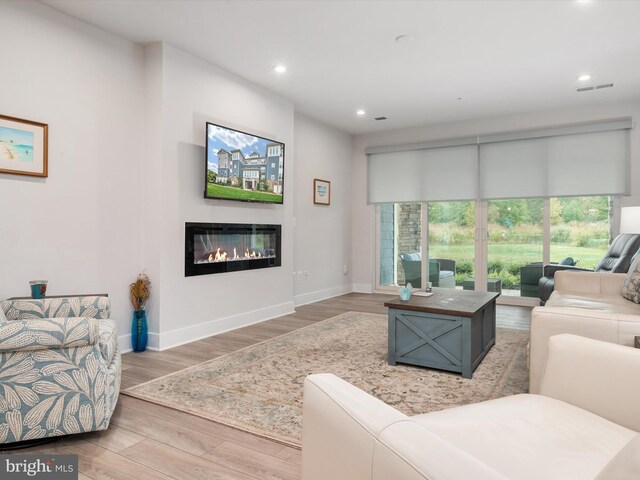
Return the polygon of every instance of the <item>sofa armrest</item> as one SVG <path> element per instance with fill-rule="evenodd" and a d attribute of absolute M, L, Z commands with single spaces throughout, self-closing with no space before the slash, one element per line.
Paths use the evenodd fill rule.
<path fill-rule="evenodd" d="M 414 480 L 444 480 L 464 478 L 472 478 L 478 480 L 506 480 L 501 475 L 476 458 L 452 445 L 390 406 L 332 374 L 321 374 L 308 376 L 304 385 L 303 429 L 303 480 L 368 480 L 375 478 Z"/>
<path fill-rule="evenodd" d="M 81 317 L 70 317 L 68 318 L 55 318 L 20 320 L 13 320 L 0 324 L 0 352 L 9 352 L 78 347 L 91 345 L 95 345 L 98 341 L 99 333 L 99 323 L 97 319 Z"/>
<path fill-rule="evenodd" d="M 579 272 L 575 271 L 569 272 L 562 271 L 555 274 L 555 290 L 561 293 L 566 292 L 588 295 L 599 295 L 616 292 L 620 294 L 622 286 L 627 274 L 600 272 Z"/>
<path fill-rule="evenodd" d="M 549 341 L 547 361 L 544 370 L 540 394 L 560 400 L 584 409 L 618 424 L 636 431 L 640 431 L 640 384 L 637 380 L 637 374 L 640 370 L 640 350 L 634 348 L 567 334 L 553 336 Z"/>
<path fill-rule="evenodd" d="M 531 315 L 531 321 L 529 353 L 529 393 L 536 394 L 540 392 L 540 386 L 545 363 L 546 363 L 549 339 L 555 335 L 568 333 L 596 339 L 613 343 L 619 343 L 619 315 L 611 312 L 597 311 L 584 308 L 543 306 L 533 308 Z"/>
<path fill-rule="evenodd" d="M 407 419 L 407 416 L 332 374 L 318 374 L 306 377 L 304 385 L 303 422 L 303 480 L 345 479 L 354 480 L 370 480 L 371 470 L 376 440 L 382 430 L 390 424 Z"/>

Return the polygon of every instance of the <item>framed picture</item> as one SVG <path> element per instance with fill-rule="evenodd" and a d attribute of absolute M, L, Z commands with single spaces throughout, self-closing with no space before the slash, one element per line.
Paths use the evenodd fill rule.
<path fill-rule="evenodd" d="M 44 177 L 48 176 L 48 164 L 47 160 L 48 148 L 48 125 L 23 119 L 0 115 L 0 173 L 4 173 Z"/>
<path fill-rule="evenodd" d="M 326 205 L 330 205 L 330 181 L 323 180 L 319 179 L 314 179 L 314 204 Z"/>

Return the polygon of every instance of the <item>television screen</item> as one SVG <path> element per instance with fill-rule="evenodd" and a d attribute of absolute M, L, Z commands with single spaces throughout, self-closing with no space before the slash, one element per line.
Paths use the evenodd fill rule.
<path fill-rule="evenodd" d="M 205 198 L 282 204 L 284 187 L 284 144 L 279 142 L 207 122 L 206 127 L 206 169 Z"/>

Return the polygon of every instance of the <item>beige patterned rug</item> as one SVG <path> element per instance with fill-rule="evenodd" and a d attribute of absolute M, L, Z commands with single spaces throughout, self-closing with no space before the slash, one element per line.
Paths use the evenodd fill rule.
<path fill-rule="evenodd" d="M 202 417 L 296 447 L 301 445 L 302 386 L 304 378 L 311 373 L 333 373 L 409 415 L 424 413 L 513 394 L 525 392 L 528 386 L 528 371 L 526 365 L 526 347 L 529 332 L 499 328 L 495 345 L 474 372 L 472 379 L 464 379 L 459 374 L 403 365 L 389 366 L 386 361 L 387 351 L 387 316 L 356 312 L 349 312 L 338 316 L 125 390 L 125 394 Z"/>

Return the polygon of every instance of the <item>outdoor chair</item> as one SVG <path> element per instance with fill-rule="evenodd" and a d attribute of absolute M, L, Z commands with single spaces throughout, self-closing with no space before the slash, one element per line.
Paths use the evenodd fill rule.
<path fill-rule="evenodd" d="M 429 280 L 433 287 L 455 288 L 455 281 L 456 261 L 449 259 L 434 259 L 429 259 Z M 421 263 L 422 261 L 421 252 L 416 252 L 412 253 L 405 253 L 400 255 L 405 276 L 405 282 L 410 284 L 416 288 L 422 288 L 421 275 Z"/>

